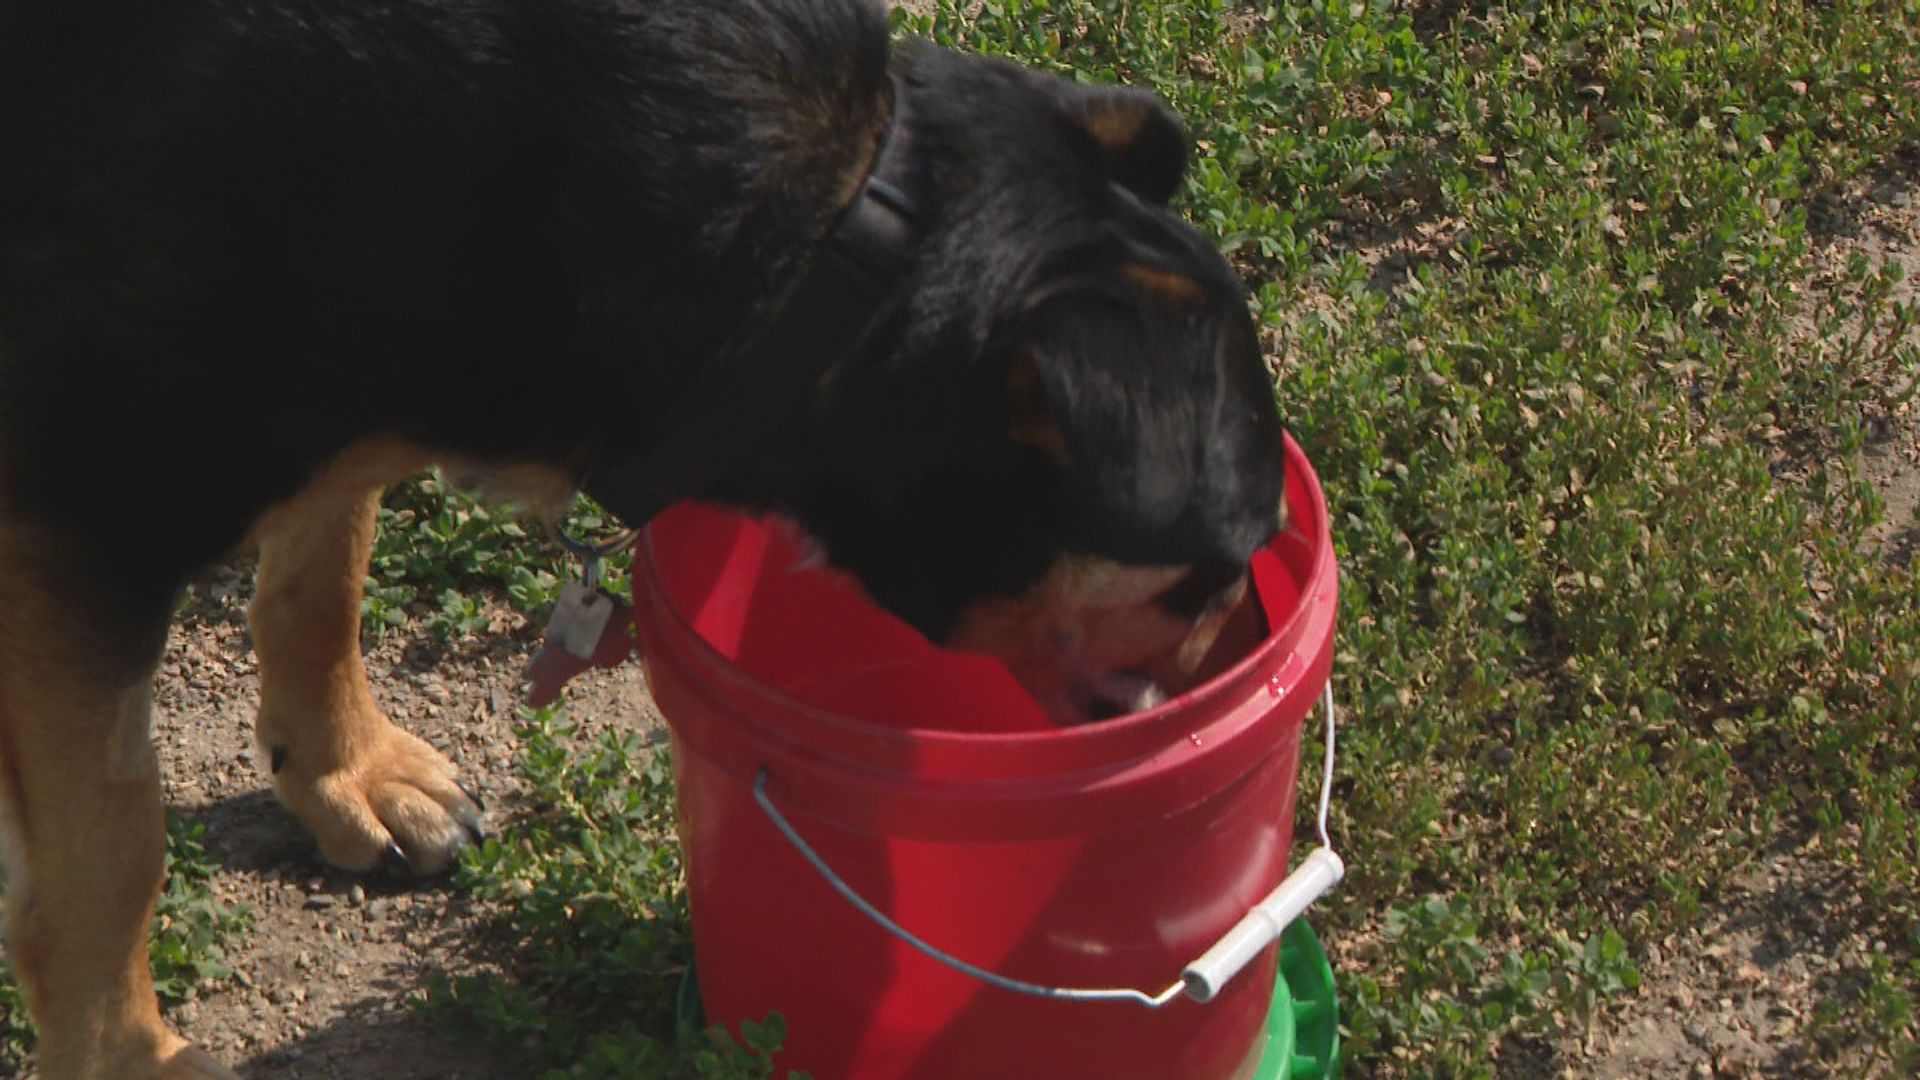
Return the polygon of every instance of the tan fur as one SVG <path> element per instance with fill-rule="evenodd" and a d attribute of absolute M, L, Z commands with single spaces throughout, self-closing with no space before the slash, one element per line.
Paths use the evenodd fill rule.
<path fill-rule="evenodd" d="M 1150 680 L 1154 694 L 1174 694 L 1186 689 L 1227 620 L 1232 605 L 1224 602 L 1195 622 L 1180 619 L 1154 602 L 1191 570 L 1184 566 L 1136 566 L 1087 557 L 1063 559 L 1024 597 L 983 602 L 967 609 L 949 644 L 1001 656 L 1046 709 L 1062 720 L 1083 721 L 1088 698 L 1100 673 L 1136 672 Z"/>
<path fill-rule="evenodd" d="M 1033 356 L 1029 353 L 1023 353 L 1013 360 L 1008 377 L 1006 400 L 1009 436 L 1017 442 L 1036 448 L 1064 466 L 1069 460 L 1069 453 L 1062 433 L 1051 413 L 1042 381 Z"/>
<path fill-rule="evenodd" d="M 378 443 L 354 447 L 329 466 L 298 496 L 271 509 L 255 527 L 260 556 L 255 595 L 248 613 L 261 677 L 261 702 L 255 730 L 264 761 L 284 755 L 285 765 L 273 777 L 277 795 L 315 836 L 327 860 L 354 871 L 374 868 L 394 841 L 424 868 L 437 870 L 451 861 L 460 841 L 460 828 L 450 809 L 466 800 L 452 782 L 454 767 L 420 740 L 392 726 L 374 701 L 359 653 L 361 588 L 372 546 L 379 487 L 425 466 L 428 454 L 402 444 Z"/>
<path fill-rule="evenodd" d="M 1101 146 L 1114 153 L 1124 152 L 1138 141 L 1149 119 L 1149 114 L 1138 108 L 1116 106 L 1110 103 L 1098 103 L 1086 110 L 1081 119 L 1084 127 Z"/>
<path fill-rule="evenodd" d="M 839 186 L 835 189 L 833 206 L 849 206 L 861 192 L 872 170 L 874 157 L 878 152 L 882 138 L 892 121 L 891 106 L 886 113 L 875 115 L 872 119 L 872 126 L 861 134 L 861 153 L 850 159 L 849 164 L 841 169 Z"/>
<path fill-rule="evenodd" d="M 255 730 L 263 761 L 284 760 L 273 779 L 278 797 L 313 834 L 328 861 L 351 870 L 373 869 L 396 844 L 414 872 L 436 873 L 448 868 L 480 821 L 478 810 L 455 783 L 456 768 L 429 744 L 392 724 L 374 701 L 360 654 L 360 601 L 372 546 L 379 489 L 424 467 L 432 458 L 426 450 L 400 443 L 377 441 L 355 446 L 335 460 L 300 495 L 269 510 L 254 529 L 261 558 L 249 618 L 261 675 L 261 705 Z M 570 486 L 555 470 L 519 467 L 487 471 L 487 482 L 544 506 L 556 505 Z"/>
<path fill-rule="evenodd" d="M 140 778 L 156 770 L 158 763 L 153 741 L 153 697 L 151 684 L 144 684 L 131 690 L 123 696 L 110 740 L 107 767 L 108 778 L 115 781 Z"/>
<path fill-rule="evenodd" d="M 1162 270 L 1136 263 L 1127 265 L 1123 270 L 1125 276 L 1147 290 L 1182 305 L 1196 305 L 1206 301 L 1206 292 L 1199 282 L 1187 276 Z"/>
<path fill-rule="evenodd" d="M 162 876 L 164 833 L 159 774 L 151 752 L 128 752 L 129 723 L 143 724 L 152 690 L 146 677 L 129 686 L 102 686 L 89 663 L 82 636 L 57 597 L 22 571 L 46 541 L 0 519 L 0 828 L 5 832 L 8 952 L 42 1034 L 37 1057 L 48 1080 L 232 1080 L 232 1075 L 202 1058 L 184 1057 L 186 1045 L 160 1022 L 144 944 Z"/>
<path fill-rule="evenodd" d="M 9 957 L 42 1032 L 37 1058 L 45 1080 L 234 1080 L 234 1075 L 167 1030 L 159 1016 L 144 944 L 162 877 L 164 832 L 159 773 L 150 738 L 152 672 L 125 686 L 102 686 L 85 638 L 89 631 L 32 570 L 56 560 L 57 543 L 10 519 L 0 491 L 0 855 L 5 856 Z M 261 672 L 260 741 L 285 750 L 285 765 L 274 779 L 279 796 L 315 834 L 328 860 L 355 870 L 374 866 L 394 841 L 420 873 L 446 868 L 478 811 L 455 784 L 453 766 L 423 741 L 393 726 L 375 705 L 359 653 L 359 607 L 380 487 L 418 471 L 433 458 L 422 448 L 382 439 L 349 448 L 319 473 L 303 492 L 265 513 L 253 531 L 261 556 L 256 597 L 249 611 Z M 506 467 L 489 475 L 539 506 L 556 505 L 567 480 L 552 470 Z"/>

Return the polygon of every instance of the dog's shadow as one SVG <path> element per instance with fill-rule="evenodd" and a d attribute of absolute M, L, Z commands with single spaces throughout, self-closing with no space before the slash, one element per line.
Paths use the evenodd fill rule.
<path fill-rule="evenodd" d="M 267 789 L 177 808 L 188 821 L 204 826 L 200 841 L 208 860 L 234 882 L 232 901 L 252 907 L 252 927 L 228 947 L 228 958 L 246 977 L 216 987 L 178 1024 L 188 1039 L 233 1031 L 253 1040 L 251 1052 L 214 1044 L 213 1049 L 247 1078 L 380 1077 L 395 1080 L 523 1080 L 533 1072 L 508 1049 L 476 1039 L 413 1005 L 434 977 L 488 967 L 464 898 L 444 876 L 420 881 L 396 867 L 360 875 L 332 868 L 321 859 L 313 840 Z M 268 1018 L 274 1011 L 297 1020 L 324 996 L 326 1022 L 289 1037 Z M 385 955 L 369 963 L 368 948 Z"/>
<path fill-rule="evenodd" d="M 529 1064 L 496 1044 L 478 1040 L 418 1010 L 396 1005 L 399 992 L 380 986 L 348 1004 L 344 1015 L 299 1037 L 230 1063 L 248 1080 L 299 1080 L 310 1077 L 379 1078 L 383 1080 L 522 1080 L 534 1074 Z"/>
<path fill-rule="evenodd" d="M 412 896 L 429 903 L 455 896 L 447 874 L 425 879 L 414 876 L 397 862 L 363 873 L 343 870 L 324 862 L 312 837 L 270 791 L 264 788 L 195 805 L 175 808 L 185 820 L 205 827 L 199 841 L 210 863 L 224 873 L 276 884 L 298 883 L 308 893 L 342 902 L 357 884 L 366 899 Z"/>
<path fill-rule="evenodd" d="M 297 870 L 319 875 L 326 869 L 319 858 L 312 839 L 266 787 L 206 802 L 175 807 L 181 816 L 204 827 L 201 843 L 214 865 L 227 872 L 271 878 L 287 876 Z"/>

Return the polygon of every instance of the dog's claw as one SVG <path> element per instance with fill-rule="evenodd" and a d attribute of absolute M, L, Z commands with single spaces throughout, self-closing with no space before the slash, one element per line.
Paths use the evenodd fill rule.
<path fill-rule="evenodd" d="M 456 778 L 452 782 L 473 806 L 469 808 L 463 807 L 455 810 L 455 815 L 470 842 L 475 846 L 484 845 L 489 835 L 485 822 L 487 805 L 485 801 L 475 789 L 463 780 Z"/>
<path fill-rule="evenodd" d="M 484 814 L 488 808 L 487 803 L 476 790 L 463 780 L 456 778 L 453 782 L 458 789 Z"/>
<path fill-rule="evenodd" d="M 353 758 L 314 777 L 304 767 L 320 755 L 294 752 L 274 781 L 283 800 L 318 838 L 323 856 L 337 867 L 360 872 L 383 870 L 418 880 L 434 878 L 457 865 L 461 849 L 484 841 L 487 833 L 484 808 L 474 787 L 459 780 L 455 766 L 439 751 L 416 736 L 393 727 L 383 716 L 374 718 L 371 734 L 355 743 Z"/>
<path fill-rule="evenodd" d="M 417 876 L 411 860 L 401 846 L 395 841 L 390 840 L 386 847 L 386 854 L 391 865 L 403 871 L 410 876 Z"/>
<path fill-rule="evenodd" d="M 463 809 L 455 815 L 467 838 L 473 845 L 478 846 L 485 843 L 489 835 L 484 816 L 470 810 Z"/>

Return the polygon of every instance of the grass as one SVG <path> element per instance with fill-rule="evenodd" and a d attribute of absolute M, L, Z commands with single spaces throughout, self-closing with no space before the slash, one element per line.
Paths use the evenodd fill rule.
<path fill-rule="evenodd" d="M 560 585 L 580 571 L 544 534 L 530 533 L 527 524 L 511 510 L 503 513 L 454 488 L 436 470 L 390 490 L 377 513 L 378 530 L 362 607 L 363 636 L 376 639 L 395 629 L 420 627 L 440 641 L 489 631 L 491 615 L 480 598 L 489 592 L 503 596 L 513 610 L 540 624 L 559 595 Z M 582 496 L 563 522 L 570 536 L 599 537 L 612 527 L 607 514 Z M 616 574 L 631 564 L 624 552 L 608 559 L 608 569 Z"/>
<path fill-rule="evenodd" d="M 506 942 L 513 979 L 473 976 L 437 981 L 424 1003 L 427 1011 L 504 1044 L 529 1058 L 539 1080 L 757 1080 L 774 1075 L 771 1056 L 784 1038 L 780 1018 L 744 1026 L 739 1042 L 723 1029 L 682 1030 L 674 1005 L 691 944 L 678 850 L 673 841 L 673 803 L 667 755 L 646 751 L 633 734 L 607 734 L 585 748 L 566 719 L 550 710 L 531 714 L 520 731 L 522 768 L 536 811 L 532 821 L 509 840 L 492 839 L 465 857 L 457 880 L 499 913 L 494 933 Z"/>
<path fill-rule="evenodd" d="M 1352 877 L 1313 918 L 1336 954 L 1350 1076 L 1488 1078 L 1524 1059 L 1579 1075 L 1582 1039 L 1637 983 L 1649 946 L 1700 923 L 1742 869 L 1794 849 L 1837 869 L 1850 902 L 1824 913 L 1836 931 L 1874 944 L 1824 966 L 1805 1016 L 1784 1033 L 1825 1074 L 1894 1077 L 1920 1071 L 1920 733 L 1920 580 L 1868 541 L 1885 506 L 1855 465 L 1875 429 L 1911 421 L 1915 312 L 1891 302 L 1891 270 L 1822 260 L 1817 223 L 1876 169 L 1915 170 L 1920 147 L 1920 1 L 1621 0 L 1527 4 L 1161 0 L 944 1 L 931 17 L 900 16 L 906 30 L 1080 77 L 1151 87 L 1189 118 L 1200 154 L 1179 204 L 1245 271 L 1273 355 L 1279 404 L 1325 480 L 1344 572 L 1336 684 L 1348 718 L 1335 807 Z M 670 1001 L 687 945 L 664 765 L 649 749 L 615 741 L 571 760 L 563 722 L 533 718 L 524 763 L 539 809 L 522 831 L 475 852 L 461 878 L 526 946 L 508 961 L 517 979 L 441 986 L 430 1008 L 530 1055 L 551 1076 L 748 1077 L 774 1073 L 765 1056 L 725 1038 L 675 1031 Z M 536 615 L 562 572 L 505 524 L 427 479 L 391 497 L 368 600 L 370 634 L 418 622 L 447 637 L 478 631 L 479 597 L 491 589 Z M 750 1034 L 764 1049 L 781 1035 L 775 1022 Z"/>

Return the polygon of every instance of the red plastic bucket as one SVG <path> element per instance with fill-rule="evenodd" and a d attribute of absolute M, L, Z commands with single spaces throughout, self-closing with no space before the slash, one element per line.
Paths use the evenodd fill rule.
<path fill-rule="evenodd" d="M 1321 489 L 1303 453 L 1287 441 L 1290 529 L 1254 558 L 1253 573 L 1271 633 L 1251 654 L 1218 678 L 1147 713 L 1070 729 L 1046 729 L 1035 705 L 995 660 L 938 650 L 864 600 L 837 575 L 806 567 L 778 526 L 690 504 L 669 510 L 650 525 L 635 557 L 636 606 L 651 690 L 671 729 L 700 986 L 707 1019 L 730 1025 L 780 1011 L 790 1026 L 782 1067 L 809 1071 L 816 1080 L 1228 1080 L 1253 1074 L 1275 978 L 1271 948 L 1207 1005 L 1180 998 L 1155 1011 L 1130 1003 L 1043 1000 L 992 987 L 923 956 L 833 891 L 754 799 L 756 777 L 779 812 L 857 894 L 934 947 L 1009 978 L 1061 987 L 1165 987 L 1286 876 L 1303 723 L 1327 684 L 1337 579 Z"/>

